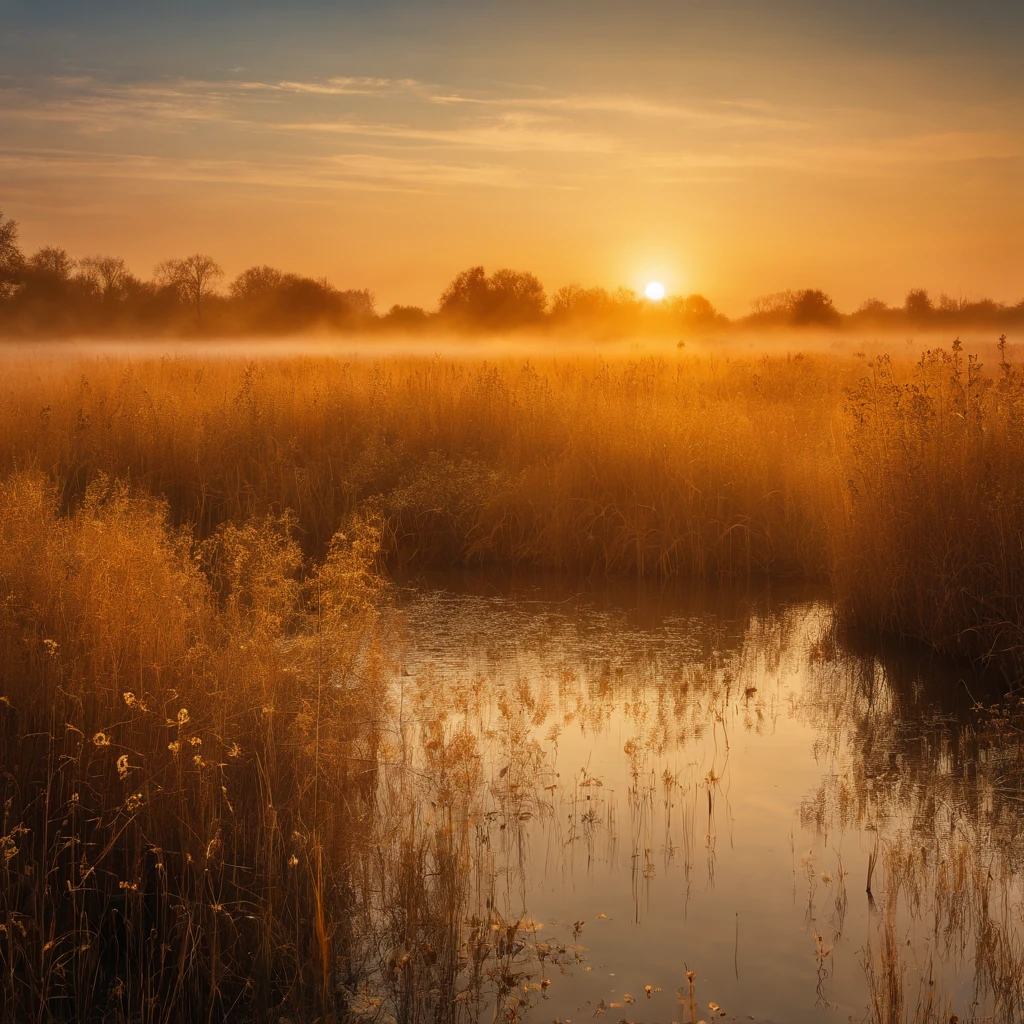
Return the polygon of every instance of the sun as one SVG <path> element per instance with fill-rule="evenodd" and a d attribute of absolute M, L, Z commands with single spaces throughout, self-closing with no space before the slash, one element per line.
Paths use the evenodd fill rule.
<path fill-rule="evenodd" d="M 665 295 L 665 287 L 661 282 L 655 281 L 651 281 L 646 285 L 645 292 L 646 297 L 653 301 L 659 301 L 663 299 Z"/>

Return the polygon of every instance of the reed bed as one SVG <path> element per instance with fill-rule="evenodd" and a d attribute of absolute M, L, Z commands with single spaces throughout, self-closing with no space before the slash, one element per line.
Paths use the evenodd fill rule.
<path fill-rule="evenodd" d="M 736 580 L 756 575 L 830 580 L 850 621 L 877 630 L 918 638 L 955 657 L 1019 666 L 1024 562 L 1024 379 L 999 347 L 1000 359 L 986 370 L 957 344 L 914 361 L 816 356 L 646 358 L 629 361 L 575 358 L 537 362 L 398 358 L 342 360 L 301 357 L 244 362 L 223 359 L 115 358 L 45 363 L 45 357 L 10 362 L 0 397 L 0 467 L 38 469 L 54 483 L 62 510 L 77 507 L 91 481 L 103 474 L 166 501 L 171 521 L 207 538 L 223 523 L 291 514 L 305 555 L 322 555 L 344 518 L 371 504 L 383 520 L 382 548 L 390 563 L 446 566 L 476 562 L 541 566 L 586 573 Z"/>
<path fill-rule="evenodd" d="M 220 522 L 291 510 L 307 552 L 321 552 L 343 518 L 373 496 L 382 498 L 390 557 L 446 565 L 474 560 L 533 564 L 593 572 L 712 576 L 772 571 L 817 576 L 825 572 L 825 526 L 819 513 L 830 416 L 852 378 L 849 366 L 827 360 L 571 362 L 532 363 L 397 359 L 350 362 L 296 358 L 245 363 L 210 359 L 102 360 L 41 370 L 31 363 L 12 367 L 3 390 L 0 443 L 6 467 L 33 465 L 50 474 L 70 506 L 99 471 L 167 499 L 173 519 L 208 535 Z"/>
<path fill-rule="evenodd" d="M 305 571 L 286 519 L 225 526 L 197 550 L 188 536 L 168 528 L 163 503 L 96 477 L 73 516 L 60 516 L 53 487 L 34 474 L 13 474 L 0 487 L 0 618 L 0 762 L 3 766 L 3 884 L 0 888 L 0 938 L 5 1020 L 216 1020 L 243 1007 L 261 1017 L 283 1007 L 317 1016 L 333 1005 L 349 954 L 352 876 L 358 842 L 372 811 L 372 765 L 382 681 L 374 629 L 376 587 L 371 570 L 376 549 L 372 524 L 356 524 L 352 540 L 337 536 L 322 563 Z"/>
<path fill-rule="evenodd" d="M 508 905 L 501 915 L 481 864 L 483 838 L 469 826 L 481 785 L 473 738 L 457 730 L 420 737 L 426 771 L 409 771 L 406 739 L 389 690 L 382 566 L 486 563 L 541 566 L 586 573 L 729 580 L 760 576 L 829 580 L 848 622 L 923 640 L 949 655 L 1020 670 L 1024 571 L 1024 380 L 1005 353 L 988 373 L 956 345 L 911 362 L 813 357 L 603 360 L 287 359 L 8 359 L 0 388 L 0 759 L 3 793 L 0 955 L 5 1020 L 339 1019 L 457 1020 L 496 1006 L 511 1020 L 530 999 L 520 922 Z M 489 796 L 512 823 L 529 810 L 508 787 Z"/>

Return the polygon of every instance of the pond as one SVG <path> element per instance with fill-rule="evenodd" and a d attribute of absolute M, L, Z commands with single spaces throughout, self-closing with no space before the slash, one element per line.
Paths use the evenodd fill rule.
<path fill-rule="evenodd" d="M 394 681 L 402 760 L 454 758 L 457 737 L 470 737 L 474 799 L 466 812 L 473 848 L 470 883 L 476 902 L 463 923 L 469 930 L 485 907 L 495 955 L 504 955 L 501 990 L 477 1006 L 477 1013 L 549 1021 L 812 1021 L 1017 1018 L 1022 976 L 1018 739 L 975 710 L 977 684 L 914 652 L 860 649 L 841 638 L 827 594 L 806 589 L 668 592 L 633 585 L 589 587 L 547 577 L 511 579 L 466 575 L 419 579 L 399 591 L 400 649 Z"/>

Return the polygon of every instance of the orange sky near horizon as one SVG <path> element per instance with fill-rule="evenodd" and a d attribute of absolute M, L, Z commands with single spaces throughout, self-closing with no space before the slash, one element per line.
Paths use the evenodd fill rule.
<path fill-rule="evenodd" d="M 233 0 L 215 15 L 190 2 L 162 14 L 104 2 L 86 15 L 69 3 L 7 4 L 11 29 L 0 43 L 0 210 L 20 221 L 23 245 L 62 244 L 75 256 L 98 252 L 121 254 L 141 277 L 167 256 L 209 251 L 231 276 L 259 262 L 375 291 L 381 309 L 395 302 L 433 305 L 446 282 L 469 264 L 532 270 L 551 291 L 569 282 L 642 289 L 649 279 L 663 280 L 670 292 L 701 292 L 732 316 L 744 314 L 755 295 L 786 288 L 823 287 L 844 310 L 873 295 L 898 304 L 909 287 L 1015 302 L 1024 297 L 1024 77 L 1014 51 L 1024 20 L 1011 3 L 982 3 L 967 22 L 919 4 L 637 4 L 468 4 L 351 3 L 237 4 Z"/>

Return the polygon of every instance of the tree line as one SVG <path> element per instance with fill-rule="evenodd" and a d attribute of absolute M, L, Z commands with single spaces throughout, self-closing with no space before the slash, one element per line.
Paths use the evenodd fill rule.
<path fill-rule="evenodd" d="M 61 247 L 47 245 L 28 255 L 19 244 L 17 223 L 0 214 L 0 334 L 13 335 L 109 332 L 116 333 L 196 334 L 245 333 L 285 334 L 312 329 L 426 331 L 432 329 L 490 331 L 547 327 L 613 335 L 644 331 L 714 331 L 731 325 L 760 327 L 803 326 L 940 327 L 972 324 L 998 326 L 1024 322 L 1024 300 L 1010 306 L 987 299 L 967 301 L 942 294 L 934 300 L 925 289 L 910 289 L 901 307 L 870 298 L 852 313 L 842 313 L 820 288 L 778 292 L 755 299 L 747 316 L 729 320 L 702 295 L 672 296 L 654 303 L 623 287 L 612 291 L 570 283 L 549 295 L 533 273 L 502 268 L 488 275 L 481 265 L 459 273 L 439 296 L 436 310 L 398 304 L 378 314 L 373 293 L 365 289 L 339 290 L 324 278 L 316 279 L 263 265 L 250 267 L 228 283 L 215 258 L 201 253 L 160 262 L 147 281 L 135 276 L 120 256 L 91 255 L 76 259 Z"/>

